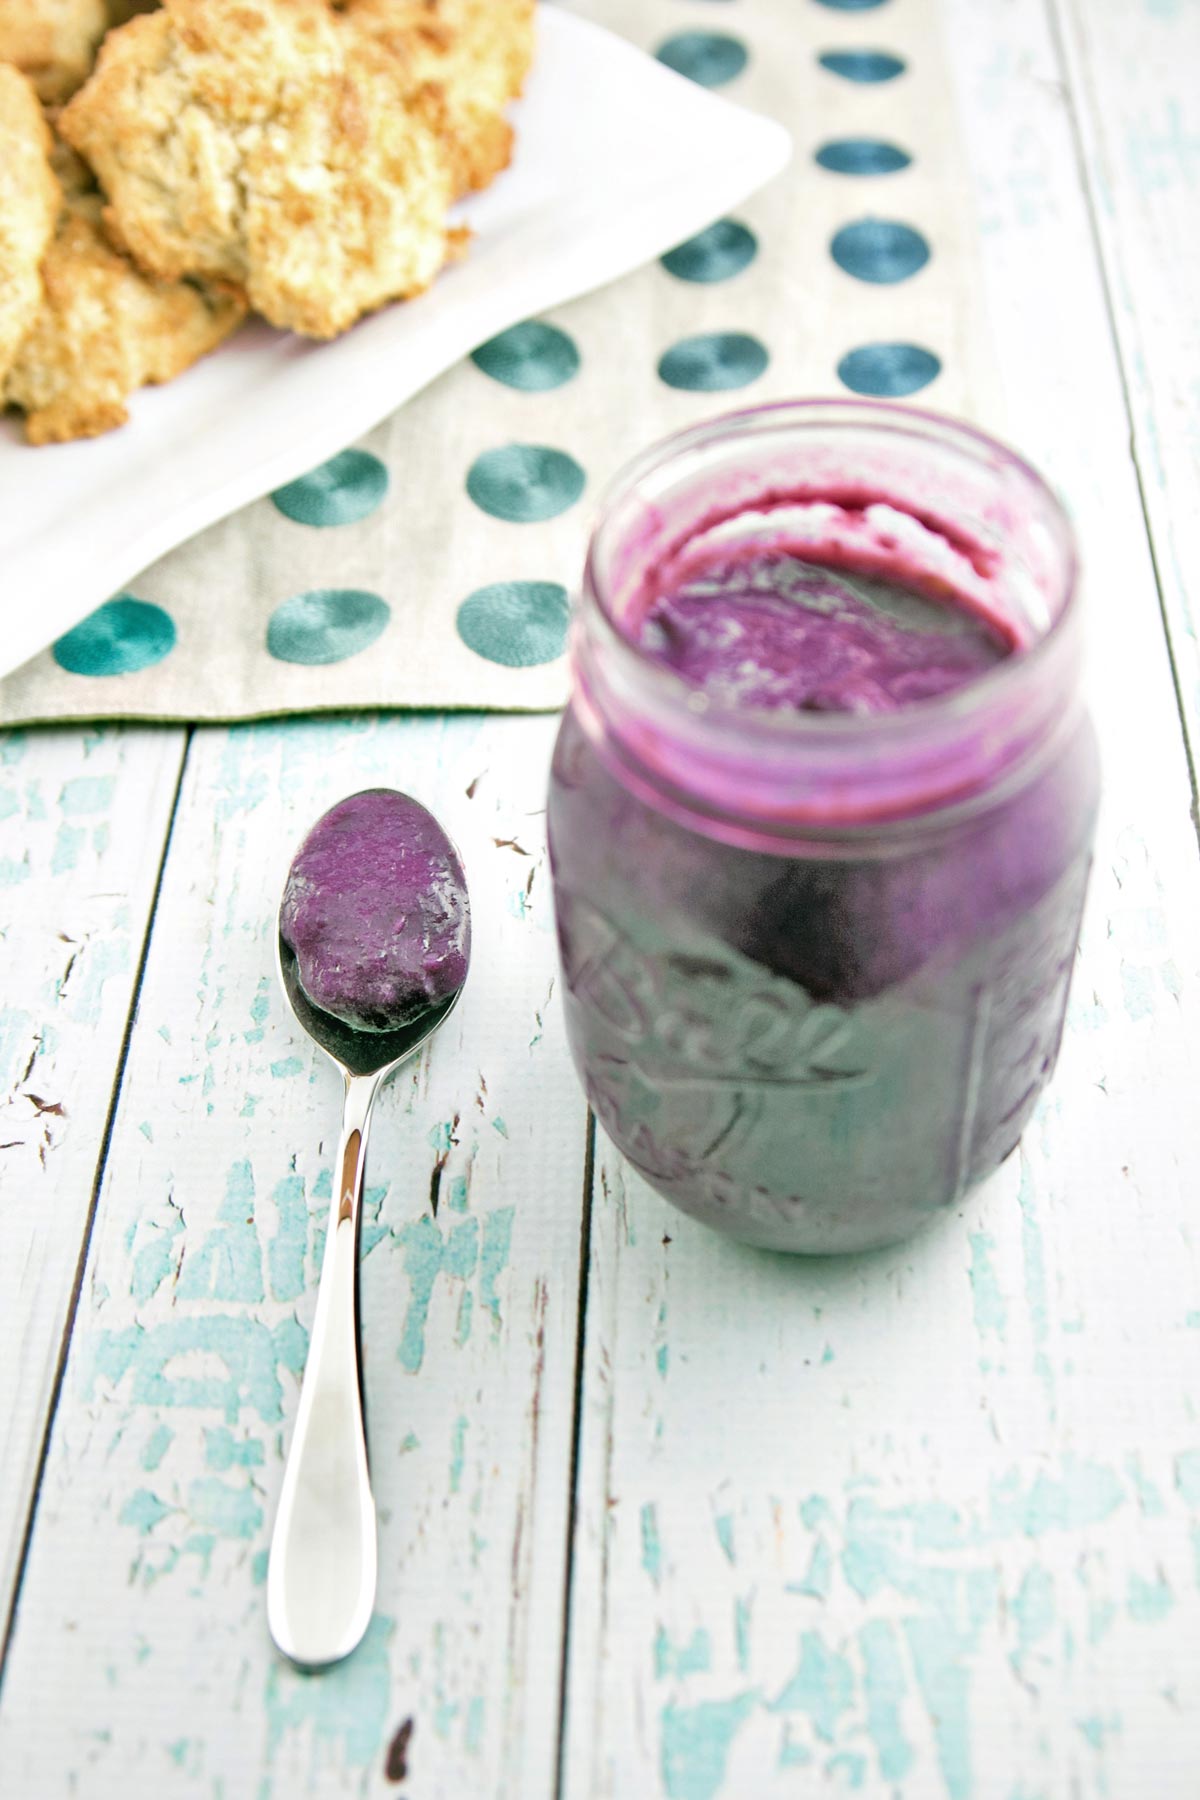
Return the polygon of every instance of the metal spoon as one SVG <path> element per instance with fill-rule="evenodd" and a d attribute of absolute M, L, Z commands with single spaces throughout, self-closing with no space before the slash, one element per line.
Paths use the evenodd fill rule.
<path fill-rule="evenodd" d="M 269 1632 L 280 1651 L 303 1669 L 317 1669 L 344 1659 L 360 1642 L 372 1615 L 377 1577 L 376 1518 L 369 1473 L 362 1389 L 358 1278 L 360 1228 L 368 1128 L 374 1102 L 383 1082 L 424 1044 L 457 1003 L 463 983 L 393 1029 L 365 1029 L 349 1024 L 316 1006 L 302 987 L 295 953 L 277 931 L 277 966 L 287 1000 L 298 1023 L 339 1068 L 345 1082 L 343 1120 L 318 1298 L 295 1425 L 271 1543 L 267 1589 Z M 448 860 L 457 865 L 457 853 L 446 839 Z"/>

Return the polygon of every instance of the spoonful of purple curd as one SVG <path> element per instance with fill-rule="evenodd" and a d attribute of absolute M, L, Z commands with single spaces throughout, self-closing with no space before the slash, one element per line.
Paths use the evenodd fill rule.
<path fill-rule="evenodd" d="M 436 819 L 415 800 L 391 789 L 369 789 L 342 800 L 314 824 L 291 863 L 279 909 L 277 951 L 281 981 L 294 1016 L 344 1075 L 344 1110 L 321 1278 L 301 1394 L 272 1537 L 267 1590 L 268 1625 L 278 1649 L 303 1668 L 319 1668 L 340 1660 L 356 1648 L 371 1618 L 376 1586 L 376 1519 L 368 1468 L 362 1394 L 357 1271 L 367 1133 L 374 1100 L 385 1079 L 426 1041 L 456 1003 L 467 976 L 470 948 L 469 901 L 460 857 Z"/>

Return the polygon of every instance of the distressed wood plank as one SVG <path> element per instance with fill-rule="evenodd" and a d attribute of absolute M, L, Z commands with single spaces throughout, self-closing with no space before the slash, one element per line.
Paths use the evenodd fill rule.
<path fill-rule="evenodd" d="M 71 730 L 7 734 L 0 738 L 0 884 L 3 888 L 3 996 L 0 1002 L 0 1251 L 0 1622 L 8 1615 L 116 1069 L 183 752 L 183 732 Z"/>
<path fill-rule="evenodd" d="M 184 785 L 18 1619 L 0 1734 L 4 1792 L 187 1795 L 487 1792 L 533 1800 L 552 1792 L 561 1630 L 585 1112 L 561 1042 L 541 813 L 553 720 L 461 718 L 274 724 L 198 735 Z M 366 1642 L 343 1669 L 313 1681 L 282 1667 L 267 1644 L 263 1600 L 266 1547 L 313 1305 L 340 1100 L 335 1074 L 286 1017 L 272 969 L 273 915 L 287 858 L 314 815 L 347 791 L 380 782 L 409 788 L 436 810 L 462 848 L 474 904 L 474 967 L 462 1002 L 423 1057 L 380 1100 L 372 1142 L 362 1280 L 367 1396 L 381 1534 L 379 1605 Z"/>
<path fill-rule="evenodd" d="M 1040 1796 L 1191 1792 L 1200 1746 L 1200 1434 L 1200 1316 L 1192 1176 L 1200 1151 L 1193 1097 L 1200 1051 L 1200 871 L 1189 812 L 1190 788 L 1115 355 L 1054 47 L 1038 0 L 948 0 L 951 45 L 980 209 L 989 307 L 1004 386 L 1007 430 L 1066 490 L 1090 570 L 1092 693 L 1107 767 L 1097 866 L 1060 1073 L 1017 1156 L 957 1218 L 905 1250 L 837 1263 L 791 1262 L 726 1245 L 671 1211 L 601 1143 L 593 1224 L 568 1696 L 567 1800 L 631 1795 L 708 1800 L 854 1791 L 920 1800 L 1031 1800 Z"/>
<path fill-rule="evenodd" d="M 1124 376 L 1142 496 L 1156 552 L 1157 571 L 1195 761 L 1200 719 L 1200 658 L 1195 587 L 1200 560 L 1200 210 L 1200 8 L 1181 0 L 1110 0 L 1101 8 L 1074 0 L 1050 0 L 1060 34 Z"/>

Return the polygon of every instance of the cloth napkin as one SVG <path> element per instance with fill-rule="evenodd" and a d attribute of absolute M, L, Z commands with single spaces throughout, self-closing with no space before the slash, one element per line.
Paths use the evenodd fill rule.
<path fill-rule="evenodd" d="M 937 0 L 896 0 L 867 9 L 844 0 L 741 0 L 724 7 L 681 8 L 675 0 L 578 0 L 569 9 L 617 32 L 684 78 L 779 121 L 793 136 L 793 163 L 760 191 L 698 231 L 694 193 L 688 233 L 660 258 L 583 299 L 538 313 L 489 340 L 352 444 L 181 544 L 129 580 L 121 592 L 0 683 L 0 719 L 7 723 L 119 717 L 204 721 L 312 711 L 400 707 L 542 710 L 564 701 L 566 618 L 599 495 L 621 464 L 652 440 L 728 409 L 795 396 L 852 393 L 900 398 L 988 421 L 993 415 L 992 375 L 974 260 L 971 197 L 941 45 Z M 621 110 L 614 107 L 611 155 L 621 155 Z M 37 603 L 9 591 L 6 606 Z"/>

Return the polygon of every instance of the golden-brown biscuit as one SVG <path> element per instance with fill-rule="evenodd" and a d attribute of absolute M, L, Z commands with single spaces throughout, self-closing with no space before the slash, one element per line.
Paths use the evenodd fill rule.
<path fill-rule="evenodd" d="M 125 422 L 127 397 L 143 384 L 169 381 L 230 334 L 245 315 L 242 300 L 195 284 L 148 278 L 110 244 L 100 223 L 103 201 L 81 161 L 59 146 L 54 159 L 62 181 L 63 203 L 55 236 L 43 262 L 44 299 L 3 384 L 3 400 L 26 411 L 26 435 L 31 443 L 41 444 L 97 435 Z"/>
<path fill-rule="evenodd" d="M 455 187 L 451 156 L 422 114 L 404 106 L 395 57 L 319 0 L 167 0 L 163 10 L 136 19 L 107 38 L 93 76 L 61 115 L 62 134 L 90 161 L 109 199 L 104 221 L 142 267 L 166 279 L 198 274 L 231 283 L 272 323 L 318 337 L 333 336 L 366 311 L 426 288 L 454 249 L 446 214 Z"/>
<path fill-rule="evenodd" d="M 59 187 L 48 161 L 51 137 L 34 90 L 22 73 L 0 62 L 0 382 L 11 364 L 38 310 L 43 292 L 39 268 L 54 227 L 59 205 Z"/>
<path fill-rule="evenodd" d="M 534 53 L 534 0 L 336 0 L 358 28 L 388 47 L 403 65 L 409 103 L 425 108 L 448 141 L 455 164 L 456 188 L 461 193 L 485 187 L 510 160 L 513 133 L 503 111 L 520 92 Z"/>
<path fill-rule="evenodd" d="M 149 10 L 158 0 L 0 0 L 0 60 L 14 64 L 31 80 L 43 102 L 52 104 L 64 101 L 80 86 L 92 69 L 99 44 L 106 31 L 125 22 L 137 12 Z"/>

